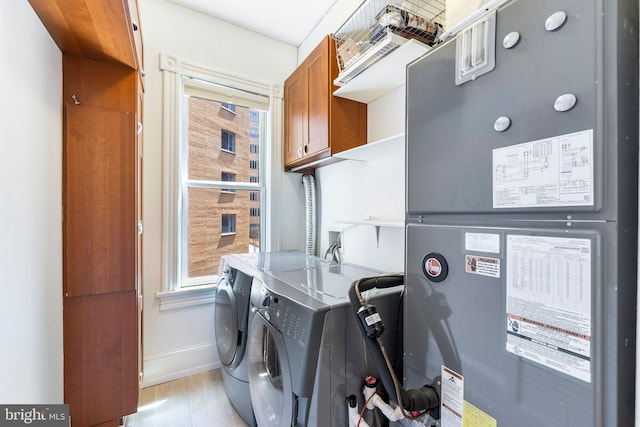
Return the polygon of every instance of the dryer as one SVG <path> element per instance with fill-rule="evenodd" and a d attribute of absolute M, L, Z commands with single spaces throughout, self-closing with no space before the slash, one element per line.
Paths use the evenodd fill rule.
<path fill-rule="evenodd" d="M 341 427 L 348 425 L 346 396 L 357 395 L 362 408 L 361 388 L 366 375 L 378 375 L 369 359 L 355 316 L 349 304 L 348 291 L 352 282 L 362 277 L 379 276 L 382 272 L 350 264 L 339 264 L 304 270 L 285 272 L 264 276 L 261 284 L 253 286 L 251 296 L 251 316 L 247 354 L 249 365 L 249 386 L 258 427 L 316 426 Z M 386 346 L 393 351 L 396 345 L 402 286 L 390 289 L 369 291 L 367 298 L 374 303 L 385 320 L 387 331 L 383 336 Z"/>
<path fill-rule="evenodd" d="M 252 284 L 256 277 L 275 272 L 314 268 L 316 266 L 329 265 L 329 262 L 321 258 L 294 251 L 226 255 L 221 258 L 218 283 L 216 287 L 214 303 L 214 327 L 216 348 L 221 365 L 222 378 L 225 390 L 233 406 L 244 421 L 251 426 L 256 426 L 249 391 L 246 351 L 248 328 L 249 302 Z"/>
<path fill-rule="evenodd" d="M 248 303 L 253 277 L 242 272 L 235 268 L 225 265 L 215 292 L 214 315 L 214 326 L 216 347 L 221 366 L 222 377 L 225 390 L 233 406 L 244 421 L 251 426 L 255 426 L 255 421 L 251 401 L 248 397 L 248 386 L 247 363 L 245 355 L 248 327 Z"/>

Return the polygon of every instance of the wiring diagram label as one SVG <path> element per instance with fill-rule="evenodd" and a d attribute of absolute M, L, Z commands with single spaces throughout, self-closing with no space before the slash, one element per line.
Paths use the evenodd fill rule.
<path fill-rule="evenodd" d="M 492 166 L 493 170 L 493 208 L 553 207 L 574 206 L 594 206 L 593 129 L 583 131 L 524 143 L 493 150 Z"/>
<path fill-rule="evenodd" d="M 463 376 L 442 365 L 441 372 L 442 383 L 441 396 L 441 427 L 463 427 L 464 395 L 464 380 Z"/>
<path fill-rule="evenodd" d="M 508 235 L 506 249 L 506 350 L 516 355 L 569 375 L 586 382 L 591 382 L 591 332 L 592 328 L 591 307 L 592 243 L 590 239 L 540 236 Z"/>

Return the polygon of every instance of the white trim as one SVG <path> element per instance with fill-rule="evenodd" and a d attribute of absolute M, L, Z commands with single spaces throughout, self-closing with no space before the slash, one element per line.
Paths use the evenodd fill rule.
<path fill-rule="evenodd" d="M 237 186 L 224 182 L 224 188 L 238 188 L 262 191 L 261 204 L 263 228 L 263 242 L 264 250 L 277 250 L 280 246 L 280 192 L 282 176 L 283 100 L 283 88 L 281 84 L 273 84 L 262 82 L 236 74 L 229 74 L 223 71 L 186 62 L 170 54 L 160 53 L 160 68 L 163 74 L 163 265 L 162 291 L 157 294 L 158 299 L 169 301 L 165 294 L 172 292 L 180 292 L 178 286 L 182 279 L 179 275 L 185 268 L 186 256 L 181 250 L 182 237 L 186 231 L 180 226 L 186 208 L 182 196 L 184 182 L 180 179 L 180 141 L 182 131 L 179 118 L 184 114 L 182 105 L 183 77 L 190 77 L 244 91 L 264 97 L 269 97 L 270 122 L 265 124 L 267 133 L 271 138 L 271 144 L 265 144 L 260 151 L 262 183 L 251 185 L 241 184 Z M 209 182 L 197 182 L 196 185 L 209 186 Z M 197 304 L 197 298 L 189 298 L 189 303 Z M 164 303 L 165 307 L 174 307 L 174 303 Z M 202 304 L 211 302 L 205 296 Z"/>
<path fill-rule="evenodd" d="M 163 160 L 163 235 L 162 239 L 163 263 L 163 290 L 168 291 L 175 289 L 178 282 L 178 266 L 181 262 L 181 254 L 179 248 L 181 229 L 180 213 L 181 187 L 178 176 L 179 169 L 178 164 L 179 158 L 180 122 L 178 118 L 181 114 L 180 89 L 182 82 L 180 74 L 168 71 L 163 71 Z"/>
<path fill-rule="evenodd" d="M 200 305 L 207 304 L 213 304 L 215 301 L 215 291 L 216 285 L 202 285 L 200 286 L 191 286 L 185 287 L 175 290 L 156 292 L 156 297 L 160 302 L 159 310 L 162 311 Z"/>
<path fill-rule="evenodd" d="M 148 387 L 174 380 L 221 367 L 221 363 L 218 358 L 214 341 L 206 343 L 153 354 L 145 355 L 143 370 L 144 374 L 142 387 Z"/>
<path fill-rule="evenodd" d="M 267 126 L 271 136 L 271 149 L 260 153 L 261 164 L 265 171 L 264 191 L 261 203 L 263 211 L 264 225 L 265 251 L 277 251 L 281 249 L 282 235 L 281 231 L 282 207 L 282 200 L 283 156 L 284 121 L 283 114 L 283 103 L 282 92 L 272 96 L 270 102 L 272 114 L 272 119 Z M 281 85 L 277 89 L 282 90 Z"/>
<path fill-rule="evenodd" d="M 175 55 L 164 53 L 160 53 L 160 69 L 163 71 L 169 71 L 180 75 L 184 75 L 219 84 L 260 95 L 283 98 L 282 86 L 258 81 L 250 77 L 240 75 L 236 73 L 230 74 L 222 70 L 211 67 L 207 67 L 180 60 Z"/>

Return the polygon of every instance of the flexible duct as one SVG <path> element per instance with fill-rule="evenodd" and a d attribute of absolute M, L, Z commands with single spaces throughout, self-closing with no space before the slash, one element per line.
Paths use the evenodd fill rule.
<path fill-rule="evenodd" d="M 305 200 L 305 253 L 309 255 L 315 255 L 316 249 L 316 202 L 315 179 L 313 175 L 304 174 L 302 178 L 304 188 Z"/>

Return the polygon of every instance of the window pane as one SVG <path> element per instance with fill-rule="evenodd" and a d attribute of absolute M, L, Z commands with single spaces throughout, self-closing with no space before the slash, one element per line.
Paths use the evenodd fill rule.
<path fill-rule="evenodd" d="M 250 129 L 256 127 L 255 123 L 251 124 L 250 113 L 256 113 L 260 117 L 259 111 L 246 107 L 236 106 L 236 114 L 219 114 L 222 103 L 201 98 L 190 96 L 187 103 L 188 113 L 188 180 L 218 181 L 223 171 L 236 174 L 236 182 L 251 182 L 248 167 L 250 160 L 258 161 L 260 155 L 258 145 L 261 141 L 250 137 Z M 252 170 L 252 175 L 257 175 L 257 170 Z"/>
<path fill-rule="evenodd" d="M 236 110 L 236 106 L 232 104 L 226 103 L 221 103 L 221 107 L 231 112 L 235 112 Z"/>
<path fill-rule="evenodd" d="M 221 130 L 221 148 L 224 150 L 231 151 L 229 152 L 235 153 L 235 134 L 229 132 L 225 130 Z"/>
<path fill-rule="evenodd" d="M 262 134 L 269 113 L 251 108 L 234 105 L 235 113 L 231 115 L 213 95 L 210 97 L 185 96 L 187 131 L 183 142 L 189 159 L 185 164 L 183 193 L 184 197 L 182 255 L 180 287 L 211 283 L 215 283 L 220 257 L 226 254 L 254 252 L 260 250 L 261 240 L 261 189 L 239 189 L 232 184 L 260 183 L 260 145 L 266 143 Z"/>
<path fill-rule="evenodd" d="M 188 276 L 191 280 L 196 277 L 216 275 L 218 271 L 220 257 L 225 254 L 255 252 L 260 249 L 260 217 L 249 215 L 255 208 L 259 215 L 260 200 L 252 200 L 251 194 L 256 191 L 237 190 L 235 194 L 225 194 L 221 189 L 191 188 L 188 191 L 188 247 L 187 251 L 188 263 Z"/>
<path fill-rule="evenodd" d="M 236 231 L 236 215 L 234 214 L 222 214 L 222 221 L 221 232 L 224 236 L 224 234 L 228 234 L 235 233 Z"/>
<path fill-rule="evenodd" d="M 221 175 L 221 181 L 235 182 L 236 180 L 236 175 L 232 173 L 226 172 L 222 172 Z M 222 189 L 223 192 L 234 193 L 235 193 L 235 189 Z"/>

